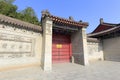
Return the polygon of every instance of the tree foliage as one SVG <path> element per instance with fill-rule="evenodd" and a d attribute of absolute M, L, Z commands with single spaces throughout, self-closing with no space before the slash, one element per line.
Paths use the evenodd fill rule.
<path fill-rule="evenodd" d="M 6 16 L 15 17 L 16 15 L 17 6 L 7 3 L 3 1 L 1 1 L 0 4 L 0 13 L 6 15 Z"/>
<path fill-rule="evenodd" d="M 35 16 L 35 12 L 34 11 L 31 7 L 27 7 L 27 8 L 21 11 L 21 13 L 32 16 Z"/>
<path fill-rule="evenodd" d="M 31 23 L 39 25 L 40 22 L 39 22 L 37 17 L 36 16 L 35 12 L 31 7 L 27 7 L 27 8 L 23 10 L 20 12 L 23 16 L 24 18 L 21 20 L 27 21 Z"/>
<path fill-rule="evenodd" d="M 40 25 L 40 23 L 37 17 L 36 16 L 35 12 L 31 7 L 27 7 L 27 8 L 19 12 L 17 12 L 17 6 L 12 4 L 15 0 L 0 0 L 0 14 L 4 14 L 4 15 L 19 19 L 27 22 L 35 24 Z"/>
<path fill-rule="evenodd" d="M 0 0 L 0 2 L 5 2 L 9 4 L 11 4 L 16 0 Z"/>

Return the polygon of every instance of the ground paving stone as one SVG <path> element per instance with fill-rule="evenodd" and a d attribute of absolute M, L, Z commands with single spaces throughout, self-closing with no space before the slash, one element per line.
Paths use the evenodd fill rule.
<path fill-rule="evenodd" d="M 120 80 L 120 62 L 105 61 L 101 61 L 101 62 L 92 63 L 92 64 L 88 66 L 84 66 L 76 64 L 68 63 L 59 64 L 55 64 L 54 63 L 52 72 L 45 72 L 39 67 L 34 67 L 18 69 L 14 70 L 4 71 L 0 72 L 0 80 Z"/>

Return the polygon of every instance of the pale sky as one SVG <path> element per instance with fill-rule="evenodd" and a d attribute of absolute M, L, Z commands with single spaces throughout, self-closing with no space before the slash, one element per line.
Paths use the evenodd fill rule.
<path fill-rule="evenodd" d="M 41 11 L 47 9 L 48 9 L 51 14 L 57 16 L 65 18 L 69 18 L 67 17 L 71 16 L 77 21 L 81 20 L 85 22 L 88 22 L 89 24 L 88 28 L 87 29 L 87 33 L 89 33 L 93 31 L 99 24 L 99 20 L 100 18 L 104 18 L 105 23 L 106 22 L 115 23 L 120 23 L 120 0 L 16 0 L 14 4 L 17 5 L 19 10 L 22 10 L 26 8 L 27 7 L 31 7 L 35 10 L 36 14 L 40 20 L 41 16 Z"/>

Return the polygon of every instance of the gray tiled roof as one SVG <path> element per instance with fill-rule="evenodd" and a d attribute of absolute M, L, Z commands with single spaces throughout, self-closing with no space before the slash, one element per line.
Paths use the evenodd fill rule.
<path fill-rule="evenodd" d="M 88 34 L 87 36 L 90 37 L 100 36 L 103 35 L 117 31 L 119 31 L 120 30 L 120 26 L 116 26 L 118 27 L 114 27 L 100 32 Z"/>
<path fill-rule="evenodd" d="M 18 26 L 22 28 L 29 29 L 39 32 L 41 32 L 42 31 L 41 26 L 36 25 L 26 22 L 16 19 L 10 17 L 0 14 L 0 22 L 6 23 Z"/>
<path fill-rule="evenodd" d="M 89 38 L 88 36 L 87 41 L 90 42 L 100 42 L 100 40 L 96 38 Z"/>
<path fill-rule="evenodd" d="M 54 22 L 52 23 L 57 23 L 65 25 L 64 24 L 66 25 L 80 27 L 87 27 L 89 24 L 86 22 L 79 22 L 69 19 L 67 19 L 59 17 L 52 15 L 47 11 L 42 11 L 42 19 L 46 18 L 44 17 L 48 17 Z"/>

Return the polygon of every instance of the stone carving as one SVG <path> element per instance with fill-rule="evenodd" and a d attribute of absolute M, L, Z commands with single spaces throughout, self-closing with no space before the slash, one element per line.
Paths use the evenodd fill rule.
<path fill-rule="evenodd" d="M 9 55 L 8 58 L 17 58 L 21 57 L 21 55 L 15 54 L 11 55 Z"/>
<path fill-rule="evenodd" d="M 26 45 L 26 49 L 29 49 L 29 45 Z"/>
<path fill-rule="evenodd" d="M 2 45 L 2 48 L 6 49 L 7 47 L 7 43 L 0 44 Z"/>
<path fill-rule="evenodd" d="M 15 35 L 17 36 L 14 35 L 2 34 L 2 37 L 0 39 L 0 58 L 4 57 L 13 58 L 19 58 L 24 56 L 31 57 L 34 55 L 34 49 L 33 51 L 34 43 L 33 45 L 34 39 L 22 36 L 19 36 Z"/>
<path fill-rule="evenodd" d="M 14 49 L 15 47 L 15 45 L 13 43 L 11 46 L 11 49 Z"/>
<path fill-rule="evenodd" d="M 19 49 L 22 49 L 22 45 L 19 45 Z"/>
<path fill-rule="evenodd" d="M 4 58 L 4 55 L 0 55 L 0 58 Z"/>
<path fill-rule="evenodd" d="M 23 39 L 19 36 L 14 36 L 14 38 L 13 36 L 14 40 L 21 40 Z"/>

